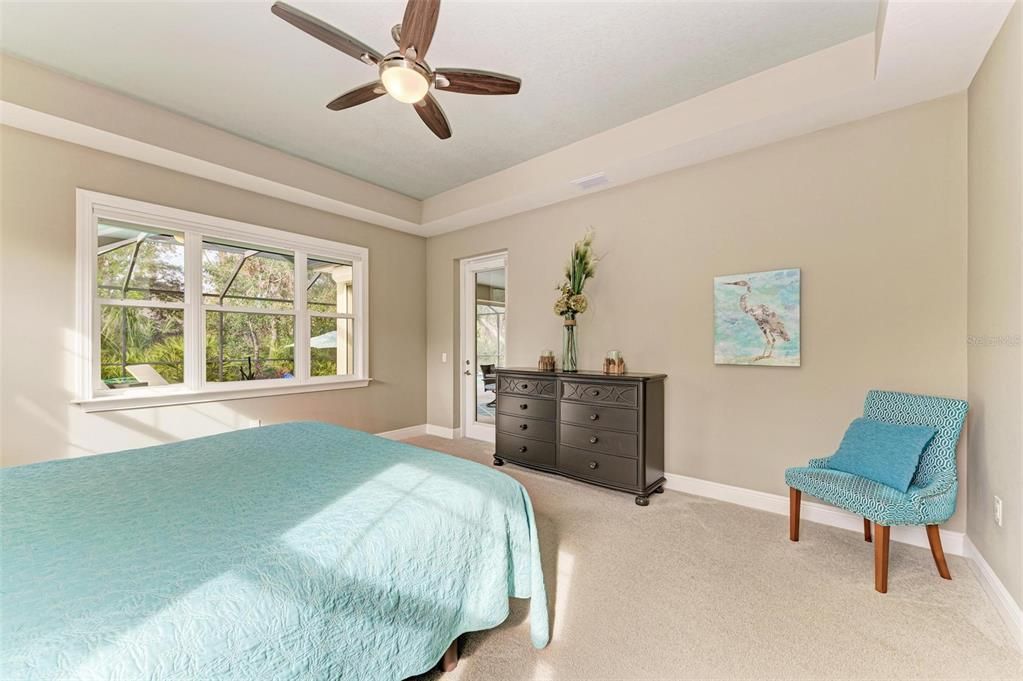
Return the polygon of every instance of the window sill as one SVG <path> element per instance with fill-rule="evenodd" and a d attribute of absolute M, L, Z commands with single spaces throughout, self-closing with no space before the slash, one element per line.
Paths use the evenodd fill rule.
<path fill-rule="evenodd" d="M 200 391 L 175 390 L 142 392 L 145 388 L 117 390 L 119 394 L 72 401 L 86 412 L 100 412 L 180 405 L 254 398 L 365 387 L 369 385 L 372 379 L 350 378 L 327 381 L 320 381 L 293 385 L 217 388 Z M 128 395 L 120 394 L 128 390 L 138 390 L 139 393 Z"/>

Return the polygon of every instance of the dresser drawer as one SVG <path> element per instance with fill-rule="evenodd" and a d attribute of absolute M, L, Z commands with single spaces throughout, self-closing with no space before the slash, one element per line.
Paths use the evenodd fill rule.
<path fill-rule="evenodd" d="M 498 395 L 497 411 L 501 413 L 525 417 L 554 420 L 556 416 L 556 401 L 550 400 L 525 397 L 506 393 Z"/>
<path fill-rule="evenodd" d="M 612 429 L 636 432 L 638 428 L 638 412 L 634 410 L 578 403 L 561 402 L 561 421 L 566 423 L 584 425 L 606 429 Z"/>
<path fill-rule="evenodd" d="M 530 438 L 552 442 L 555 440 L 555 422 L 551 420 L 541 420 L 529 418 L 524 418 L 514 415 L 497 413 L 496 426 L 498 431 Z"/>
<path fill-rule="evenodd" d="M 631 487 L 635 487 L 637 483 L 637 470 L 638 462 L 634 459 L 618 457 L 600 453 L 584 451 L 570 447 L 561 446 L 558 453 L 558 468 L 562 471 L 590 479 L 613 484 Z"/>
<path fill-rule="evenodd" d="M 556 398 L 557 394 L 556 388 L 557 384 L 555 379 L 551 379 L 499 374 L 497 392 L 518 395 Z"/>
<path fill-rule="evenodd" d="M 607 383 L 562 381 L 561 399 L 613 406 L 637 407 L 639 403 L 639 383 Z"/>
<path fill-rule="evenodd" d="M 496 432 L 496 456 L 510 460 L 553 467 L 555 463 L 555 445 L 551 442 L 543 442 L 501 432 Z"/>
<path fill-rule="evenodd" d="M 635 458 L 637 457 L 637 435 L 632 433 L 624 433 L 608 431 L 561 423 L 559 427 L 560 433 L 560 444 L 588 450 Z"/>

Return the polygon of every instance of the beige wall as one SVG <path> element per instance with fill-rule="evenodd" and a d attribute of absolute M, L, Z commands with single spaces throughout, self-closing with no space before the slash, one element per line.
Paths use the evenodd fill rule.
<path fill-rule="evenodd" d="M 631 369 L 667 372 L 667 468 L 670 472 L 773 493 L 785 493 L 782 469 L 834 451 L 848 422 L 860 413 L 866 390 L 876 387 L 960 397 L 966 396 L 966 98 L 961 94 L 791 140 L 429 240 L 427 244 L 428 302 L 428 422 L 445 426 L 458 425 L 458 361 L 440 362 L 442 351 L 457 359 L 457 258 L 508 249 L 508 363 L 533 366 L 541 349 L 560 350 L 560 323 L 551 310 L 555 287 L 572 244 L 590 225 L 596 229 L 596 250 L 604 256 L 589 290 L 592 308 L 580 318 L 581 366 L 595 369 L 608 349 L 621 349 Z M 793 267 L 802 268 L 802 368 L 714 366 L 712 280 L 716 275 Z M 964 530 L 963 508 L 948 528 Z M 960 465 L 965 477 L 965 447 L 961 448 Z"/>
<path fill-rule="evenodd" d="M 0 211 L 0 325 L 2 329 L 0 396 L 0 455 L 5 466 L 147 445 L 249 426 L 255 418 L 267 423 L 301 419 L 325 420 L 377 433 L 425 422 L 425 298 L 424 239 L 2 126 L 0 130 L 2 205 Z M 375 379 L 371 387 L 287 396 L 87 415 L 72 404 L 73 365 L 70 341 L 75 322 L 75 191 L 76 186 L 370 248 L 370 375 Z"/>
<path fill-rule="evenodd" d="M 969 89 L 969 254 L 968 331 L 972 339 L 968 351 L 968 374 L 970 406 L 969 536 L 1018 603 L 1023 605 L 1023 475 L 1021 381 L 1021 233 L 1023 144 L 1020 137 L 1023 114 L 1023 88 L 1021 84 L 1021 6 L 1017 2 Z M 1003 499 L 1003 527 L 994 524 L 993 496 Z"/>

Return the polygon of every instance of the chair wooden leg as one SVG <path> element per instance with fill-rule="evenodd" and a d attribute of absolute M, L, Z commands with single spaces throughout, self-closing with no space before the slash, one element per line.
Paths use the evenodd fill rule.
<path fill-rule="evenodd" d="M 881 593 L 887 593 L 889 553 L 890 527 L 878 523 L 874 523 L 875 570 L 875 590 Z"/>
<path fill-rule="evenodd" d="M 456 638 L 444 653 L 439 664 L 441 671 L 446 672 L 451 672 L 457 667 L 459 659 L 458 644 L 458 639 Z"/>
<path fill-rule="evenodd" d="M 800 513 L 801 497 L 801 491 L 790 487 L 790 521 L 789 525 L 790 541 L 799 542 Z"/>
<path fill-rule="evenodd" d="M 941 543 L 939 529 L 938 525 L 927 525 L 926 530 L 932 554 L 934 560 L 940 576 L 944 579 L 951 580 L 950 572 L 949 572 Z"/>
<path fill-rule="evenodd" d="M 865 517 L 863 521 L 864 531 L 864 540 L 868 543 L 872 541 L 871 525 L 871 521 Z"/>

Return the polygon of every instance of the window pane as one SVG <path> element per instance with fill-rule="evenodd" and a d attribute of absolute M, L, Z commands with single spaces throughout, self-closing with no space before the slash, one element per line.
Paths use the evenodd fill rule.
<path fill-rule="evenodd" d="M 266 309 L 292 309 L 294 305 L 294 254 L 263 250 L 257 246 L 203 241 L 203 294 L 205 303 L 242 307 L 252 307 Z"/>
<path fill-rule="evenodd" d="M 184 235 L 179 232 L 139 226 L 124 223 L 103 221 L 99 223 L 97 233 L 97 292 L 99 297 L 113 299 L 135 299 L 169 301 L 184 301 Z"/>
<path fill-rule="evenodd" d="M 163 308 L 125 307 L 102 305 L 101 310 L 101 379 L 111 388 L 154 386 L 182 383 L 184 374 L 184 356 L 183 311 Z"/>
<path fill-rule="evenodd" d="M 351 264 L 310 257 L 307 261 L 307 305 L 309 310 L 315 312 L 352 313 L 353 277 L 353 268 Z"/>
<path fill-rule="evenodd" d="M 354 355 L 353 337 L 354 320 L 341 318 L 311 317 L 310 344 L 310 372 L 312 376 L 348 375 L 353 373 Z"/>
<path fill-rule="evenodd" d="M 247 313 L 227 313 L 206 311 L 206 380 L 210 382 L 220 382 L 294 377 L 294 317 L 290 315 Z"/>

